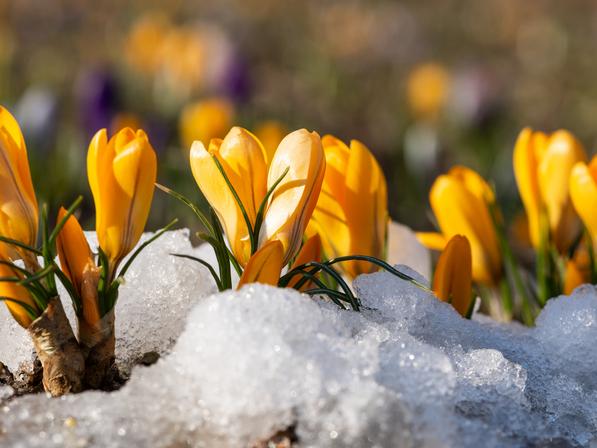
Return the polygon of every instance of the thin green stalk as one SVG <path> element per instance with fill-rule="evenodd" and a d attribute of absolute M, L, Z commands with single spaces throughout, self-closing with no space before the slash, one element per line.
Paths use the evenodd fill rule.
<path fill-rule="evenodd" d="M 211 264 L 204 260 L 190 255 L 185 254 L 181 254 L 171 253 L 170 255 L 180 258 L 187 259 L 194 261 L 202 265 L 207 268 L 214 279 L 218 288 L 220 292 L 224 290 L 222 283 L 218 275 L 215 271 Z"/>
<path fill-rule="evenodd" d="M 252 255 L 257 249 L 257 244 L 256 237 L 254 233 L 254 230 L 247 212 L 239 196 L 227 175 L 221 163 L 218 159 L 217 156 L 212 154 L 212 158 L 218 169 L 222 175 L 226 183 L 236 202 L 240 209 L 246 224 L 250 240 Z"/>
<path fill-rule="evenodd" d="M 259 235 L 260 231 L 263 221 L 268 200 L 273 193 L 276 188 L 281 182 L 288 172 L 290 167 L 287 167 L 281 175 L 268 190 L 260 205 L 259 209 L 256 216 L 256 220 L 254 228 L 254 232 L 257 238 Z"/>
<path fill-rule="evenodd" d="M 42 256 L 43 255 L 41 251 L 37 249 L 23 243 L 17 240 L 9 238 L 4 236 L 0 236 L 0 242 L 6 243 L 6 244 L 18 247 L 34 254 L 38 256 Z"/>
<path fill-rule="evenodd" d="M 346 308 L 337 297 L 345 297 L 341 292 L 325 289 L 314 288 L 316 289 L 310 289 L 304 292 L 310 295 L 326 295 L 338 306 L 344 310 L 346 310 Z"/>

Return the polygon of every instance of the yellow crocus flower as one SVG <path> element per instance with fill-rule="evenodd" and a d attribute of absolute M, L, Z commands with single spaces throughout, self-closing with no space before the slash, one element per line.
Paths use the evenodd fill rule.
<path fill-rule="evenodd" d="M 438 223 L 441 233 L 421 233 L 417 235 L 421 243 L 432 249 L 443 249 L 447 241 L 457 234 L 464 235 L 470 243 L 472 254 L 473 278 L 479 283 L 491 285 L 496 284 L 501 275 L 501 256 L 498 239 L 492 218 L 490 208 L 495 202 L 494 193 L 487 183 L 474 171 L 466 167 L 456 166 L 446 174 L 438 177 L 432 186 L 430 193 L 430 200 L 431 206 Z"/>
<path fill-rule="evenodd" d="M 513 158 L 514 170 L 519 192 L 527 214 L 531 241 L 534 247 L 538 248 L 541 243 L 542 222 L 549 226 L 549 236 L 560 252 L 565 252 L 578 234 L 579 222 L 571 203 L 569 193 L 569 181 L 572 168 L 577 162 L 586 160 L 586 154 L 580 142 L 569 131 L 559 130 L 550 135 L 526 128 L 520 132 L 515 146 Z"/>
<path fill-rule="evenodd" d="M 134 248 L 142 235 L 148 216 L 152 200 L 157 170 L 156 154 L 143 130 L 134 131 L 126 127 L 108 140 L 106 129 L 98 132 L 91 141 L 88 152 L 87 161 L 88 179 L 95 203 L 96 215 L 96 229 L 99 245 L 109 259 L 112 274 L 121 260 Z"/>
<path fill-rule="evenodd" d="M 322 138 L 326 159 L 326 171 L 321 193 L 311 222 L 312 228 L 321 235 L 324 252 L 328 258 L 351 255 L 366 255 L 378 258 L 384 258 L 388 222 L 387 199 L 387 187 L 384 175 L 376 159 L 366 146 L 358 141 L 352 140 L 349 147 L 340 140 L 329 135 Z M 368 273 L 376 270 L 375 266 L 364 261 L 351 261 L 343 263 L 342 267 L 349 276 L 354 277 L 362 273 Z"/>
<path fill-rule="evenodd" d="M 257 138 L 247 130 L 239 127 L 233 127 L 223 140 L 212 139 L 207 152 L 202 142 L 196 141 L 193 145 L 190 152 L 191 168 L 196 181 L 204 195 L 216 212 L 230 243 L 231 248 L 239 263 L 244 266 L 248 261 L 251 255 L 251 250 L 248 229 L 240 208 L 213 160 L 213 156 L 217 157 L 246 210 L 252 226 L 254 226 L 258 209 L 266 194 L 266 186 L 267 167 L 265 150 Z"/>
<path fill-rule="evenodd" d="M 28 305 L 39 314 L 42 314 L 27 289 L 23 286 L 13 282 L 0 281 L 0 297 L 17 300 Z M 28 328 L 34 320 L 31 317 L 20 304 L 6 300 L 4 302 L 15 320 L 24 328 Z M 8 266 L 4 264 L 0 264 L 0 277 L 21 277 L 18 271 L 12 269 Z"/>
<path fill-rule="evenodd" d="M 259 283 L 277 286 L 283 265 L 284 250 L 280 241 L 275 240 L 269 242 L 255 252 L 247 264 L 239 281 L 237 288 L 238 289 L 247 284 L 252 283 Z"/>
<path fill-rule="evenodd" d="M 252 229 L 254 227 L 258 210 L 268 191 L 288 168 L 287 174 L 273 191 L 266 209 L 260 233 L 257 237 L 258 247 L 263 247 L 268 241 L 278 240 L 282 243 L 284 251 L 284 264 L 294 257 L 299 249 L 305 229 L 318 197 L 325 169 L 325 162 L 319 136 L 303 129 L 291 133 L 280 143 L 268 170 L 265 150 L 257 138 L 245 129 L 234 127 L 223 140 L 212 140 L 208 151 L 201 141 L 194 142 L 190 152 L 190 163 L 195 180 L 206 198 L 218 215 L 237 261 L 244 266 L 251 256 L 249 231 L 239 206 L 214 161 L 212 155 L 219 161 L 245 209 Z"/>
<path fill-rule="evenodd" d="M 589 232 L 593 241 L 593 244 L 597 243 L 597 156 L 588 164 L 581 162 L 575 164 L 570 175 L 570 196 L 575 209 Z"/>
<path fill-rule="evenodd" d="M 0 105 L 0 235 L 17 240 L 30 246 L 36 246 L 38 227 L 38 206 L 31 178 L 25 142 L 19 126 L 14 117 L 4 108 Z M 0 257 L 11 259 L 23 258 L 34 263 L 29 253 L 4 244 L 0 243 Z"/>
<path fill-rule="evenodd" d="M 433 291 L 440 300 L 451 303 L 454 308 L 463 316 L 466 316 L 470 308 L 472 297 L 472 264 L 471 247 L 467 237 L 460 235 L 454 235 L 447 244 L 440 256 L 437 264 L 433 280 Z"/>
<path fill-rule="evenodd" d="M 100 320 L 100 314 L 98 304 L 98 293 L 97 289 L 99 277 L 99 270 L 95 264 L 93 255 L 82 229 L 77 219 L 71 214 L 58 235 L 56 243 L 61 269 L 72 283 L 81 301 L 83 317 L 91 326 Z M 58 214 L 58 222 L 66 216 L 66 210 L 62 207 Z"/>
<path fill-rule="evenodd" d="M 215 97 L 191 103 L 185 106 L 180 116 L 179 125 L 179 129 L 181 141 L 185 148 L 190 147 L 195 140 L 201 141 L 207 146 L 213 138 L 222 138 L 231 125 L 234 114 L 234 106 L 230 101 L 224 98 Z"/>
<path fill-rule="evenodd" d="M 326 161 L 320 137 L 317 133 L 302 129 L 288 134 L 279 145 L 269 167 L 267 181 L 268 191 L 283 174 L 285 170 L 289 169 L 288 173 L 274 190 L 269 201 L 263 224 L 259 236 L 259 246 L 273 240 L 278 240 L 282 243 L 284 250 L 284 265 L 288 263 L 296 254 L 300 248 L 305 231 L 316 205 L 321 190 L 326 168 Z"/>

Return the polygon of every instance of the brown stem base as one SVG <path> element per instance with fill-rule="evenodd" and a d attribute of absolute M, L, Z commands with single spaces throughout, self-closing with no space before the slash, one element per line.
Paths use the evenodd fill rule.
<path fill-rule="evenodd" d="M 43 385 L 45 390 L 53 396 L 59 396 L 70 393 L 76 393 L 82 391 L 82 380 L 85 366 L 83 356 L 59 298 L 54 298 L 49 303 L 42 315 L 32 322 L 28 329 L 30 335 L 33 341 L 35 349 L 43 367 Z"/>
<path fill-rule="evenodd" d="M 115 360 L 114 310 L 110 310 L 100 321 L 93 325 L 89 324 L 81 318 L 79 320 L 79 340 L 83 351 L 86 356 L 84 382 L 86 387 L 94 389 L 102 388 L 108 378 Z"/>

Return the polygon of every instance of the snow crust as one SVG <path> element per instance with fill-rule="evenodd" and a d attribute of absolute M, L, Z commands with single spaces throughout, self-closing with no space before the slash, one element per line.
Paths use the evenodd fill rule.
<path fill-rule="evenodd" d="M 167 354 L 151 367 L 134 367 L 130 381 L 117 393 L 89 392 L 54 400 L 38 394 L 9 400 L 10 390 L 0 388 L 0 445 L 18 447 L 67 446 L 128 447 L 143 446 L 242 447 L 267 438 L 278 431 L 293 427 L 301 447 L 567 447 L 597 446 L 597 289 L 583 285 L 569 297 L 552 298 L 538 319 L 536 328 L 498 324 L 481 315 L 470 321 L 461 318 L 453 309 L 422 290 L 385 272 L 358 277 L 354 285 L 366 308 L 360 313 L 342 311 L 326 300 L 310 298 L 295 291 L 256 285 L 203 298 L 213 287 L 202 267 L 186 261 L 166 259 L 165 254 L 177 250 L 202 251 L 186 245 L 185 234 L 177 231 L 148 251 L 151 255 L 137 266 L 121 295 L 117 317 L 122 327 L 130 325 L 130 331 L 121 330 L 123 357 L 133 357 L 150 348 Z M 145 306 L 126 311 L 125 300 L 145 301 Z M 425 282 L 418 274 L 401 265 L 401 269 Z M 0 321 L 4 339 L 7 321 Z M 10 353 L 2 347 L 0 360 Z"/>

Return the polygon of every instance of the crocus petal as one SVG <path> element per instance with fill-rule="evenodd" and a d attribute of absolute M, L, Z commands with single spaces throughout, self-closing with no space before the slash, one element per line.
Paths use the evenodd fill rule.
<path fill-rule="evenodd" d="M 575 209 L 578 214 L 589 231 L 594 242 L 597 241 L 597 206 L 597 158 L 594 158 L 589 166 L 582 162 L 577 163 L 573 168 L 570 177 L 570 196 Z"/>
<path fill-rule="evenodd" d="M 466 316 L 471 304 L 472 294 L 472 270 L 471 247 L 466 237 L 460 235 L 456 235 L 451 238 L 446 247 L 440 256 L 437 264 L 433 282 L 433 290 L 440 300 L 450 302 L 453 306 L 462 316 Z"/>
<path fill-rule="evenodd" d="M 537 167 L 539 163 L 538 154 L 545 145 L 539 143 L 544 141 L 540 133 L 538 138 L 530 128 L 524 128 L 519 135 L 515 145 L 513 157 L 514 172 L 520 195 L 526 211 L 529 224 L 529 231 L 532 243 L 534 247 L 538 247 L 540 242 L 540 221 L 541 199 L 537 175 Z"/>
<path fill-rule="evenodd" d="M 366 255 L 378 258 L 384 258 L 388 222 L 386 181 L 380 166 L 368 148 L 360 142 L 353 140 L 349 147 L 335 137 L 327 135 L 322 139 L 326 160 L 326 170 L 321 193 L 312 219 L 313 225 L 321 234 L 324 251 L 327 257 L 354 255 Z M 375 270 L 376 266 L 364 261 L 352 261 L 342 263 L 341 268 L 350 277 Z"/>
<path fill-rule="evenodd" d="M 267 185 L 269 190 L 288 168 L 287 174 L 275 189 L 271 197 L 259 236 L 259 247 L 275 239 L 280 241 L 284 249 L 284 264 L 294 257 L 300 246 L 306 228 L 318 200 L 325 171 L 325 158 L 319 134 L 302 129 L 293 132 L 284 138 L 277 150 L 269 168 Z"/>
<path fill-rule="evenodd" d="M 351 237 L 351 246 L 350 250 L 352 254 L 372 256 L 378 258 L 383 258 L 385 247 L 388 223 L 386 179 L 376 159 L 366 146 L 358 141 L 352 140 L 350 148 L 350 155 L 347 167 L 346 178 L 346 191 L 344 208 L 350 225 Z M 348 263 L 346 269 L 348 274 L 354 277 L 362 273 L 368 273 L 376 270 L 376 266 L 364 261 L 354 261 Z"/>
<path fill-rule="evenodd" d="M 424 246 L 432 250 L 443 250 L 447 243 L 445 236 L 443 234 L 435 232 L 417 232 L 416 235 L 417 240 Z"/>
<path fill-rule="evenodd" d="M 323 248 L 327 258 L 333 258 L 339 256 L 349 255 L 351 246 L 351 236 L 348 219 L 344 208 L 346 193 L 346 184 L 345 180 L 350 150 L 344 143 L 334 137 L 328 135 L 323 137 L 322 141 L 324 148 L 326 163 L 324 179 L 316 207 L 313 213 L 310 224 L 321 236 Z"/>
<path fill-rule="evenodd" d="M 573 292 L 575 288 L 587 282 L 588 281 L 581 269 L 577 265 L 573 260 L 569 260 L 566 262 L 565 273 L 564 286 L 563 290 L 564 294 L 569 295 Z"/>
<path fill-rule="evenodd" d="M 259 140 L 251 133 L 245 129 L 238 127 L 233 127 L 225 137 L 219 149 L 219 154 L 225 164 L 226 172 L 239 196 L 249 216 L 250 221 L 254 225 L 257 212 L 266 194 L 267 168 L 265 149 Z"/>
<path fill-rule="evenodd" d="M 0 183 L 1 187 L 0 192 L 0 234 L 17 240 L 32 246 L 36 245 L 38 226 L 38 214 L 37 203 L 31 179 L 25 143 L 18 124 L 12 115 L 5 109 L 0 106 Z M 16 259 L 18 250 L 4 246 L 0 251 L 6 256 Z"/>
<path fill-rule="evenodd" d="M 470 191 L 465 184 L 459 178 L 448 175 L 442 175 L 437 178 L 432 187 L 430 194 L 431 205 L 440 228 L 446 238 L 450 238 L 458 233 L 467 237 L 472 249 L 473 275 L 476 281 L 485 284 L 494 284 L 499 277 L 500 273 L 501 256 L 497 237 L 487 204 L 481 199 Z"/>
<path fill-rule="evenodd" d="M 253 254 L 246 266 L 241 277 L 237 288 L 239 289 L 243 286 L 250 283 L 261 283 L 276 286 L 278 283 L 283 265 L 284 248 L 279 240 L 274 240 L 266 244 Z"/>
<path fill-rule="evenodd" d="M 38 312 L 37 307 L 34 301 L 25 287 L 13 282 L 4 282 L 0 281 L 0 297 L 15 299 L 28 305 Z M 27 328 L 32 323 L 32 319 L 22 306 L 16 303 L 8 301 L 3 301 L 14 318 L 22 327 Z M 0 277 L 11 277 L 20 276 L 17 272 L 12 270 L 9 266 L 0 263 Z"/>
<path fill-rule="evenodd" d="M 580 229 L 578 219 L 571 205 L 569 197 L 569 183 L 570 173 L 575 163 L 586 160 L 585 152 L 581 145 L 572 134 L 561 129 L 550 136 L 548 146 L 538 167 L 538 180 L 541 193 L 542 201 L 546 208 L 552 237 L 556 246 L 560 252 L 565 252 L 575 239 Z"/>
<path fill-rule="evenodd" d="M 95 265 L 93 255 L 82 229 L 76 218 L 72 214 L 67 220 L 56 241 L 56 245 L 61 267 L 61 269 L 73 284 L 80 300 L 81 300 L 83 316 L 88 323 L 92 324 L 100 320 L 97 285 L 99 278 L 99 270 Z M 58 215 L 58 222 L 66 216 L 66 209 L 60 208 Z"/>
<path fill-rule="evenodd" d="M 89 183 L 93 194 L 96 210 L 96 229 L 100 246 L 115 267 L 137 243 L 144 229 L 149 213 L 157 171 L 157 162 L 155 152 L 151 146 L 146 134 L 141 130 L 135 132 L 128 127 L 116 133 L 108 142 L 105 130 L 98 132 L 90 144 L 87 161 Z"/>
<path fill-rule="evenodd" d="M 211 156 L 216 156 L 222 165 L 231 183 L 236 182 L 238 187 L 238 177 L 224 161 L 219 153 L 222 141 L 217 139 L 210 142 L 209 152 L 201 141 L 194 142 L 190 151 L 190 159 L 191 169 L 196 182 L 205 197 L 215 211 L 227 237 L 232 251 L 239 263 L 243 266 L 248 262 L 251 254 L 249 231 L 238 204 Z"/>

